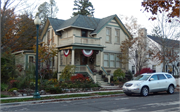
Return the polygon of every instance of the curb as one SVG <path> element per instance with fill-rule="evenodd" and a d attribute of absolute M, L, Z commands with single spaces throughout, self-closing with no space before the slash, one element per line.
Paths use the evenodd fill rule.
<path fill-rule="evenodd" d="M 75 100 L 79 100 L 93 98 L 99 98 L 113 96 L 119 96 L 123 94 L 113 94 L 111 95 L 99 95 L 93 96 L 79 97 L 65 98 L 54 99 L 44 100 L 30 101 L 21 102 L 7 103 L 0 104 L 0 106 L 7 106 L 22 105 L 30 104 L 43 103 L 51 102 L 60 101 L 64 101 Z"/>
<path fill-rule="evenodd" d="M 86 99 L 91 98 L 106 97 L 114 95 L 112 96 L 117 96 L 120 94 L 113 94 L 111 95 L 100 95 L 92 96 L 78 97 L 66 98 L 52 99 L 44 100 L 28 101 L 21 102 L 7 103 L 1 103 L 0 106 L 16 105 L 20 105 L 27 104 L 32 103 L 30 104 L 41 103 L 47 102 L 58 101 L 62 101 L 71 100 Z M 41 95 L 41 97 L 56 96 L 72 95 L 75 94 L 85 94 L 96 93 L 111 92 L 124 92 L 121 90 L 111 90 L 107 91 L 100 91 L 90 92 L 74 93 L 59 94 L 49 95 Z M 25 97 L 17 97 L 5 98 L 1 98 L 0 100 L 14 99 L 29 98 L 33 98 L 33 96 L 27 96 Z"/>

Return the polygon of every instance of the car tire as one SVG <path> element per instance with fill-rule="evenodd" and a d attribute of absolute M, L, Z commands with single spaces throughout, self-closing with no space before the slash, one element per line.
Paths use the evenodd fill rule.
<path fill-rule="evenodd" d="M 133 94 L 129 93 L 125 93 L 127 96 L 131 96 Z"/>
<path fill-rule="evenodd" d="M 174 93 L 174 89 L 173 85 L 170 85 L 168 88 L 167 93 L 172 94 Z"/>
<path fill-rule="evenodd" d="M 148 87 L 143 87 L 141 90 L 141 95 L 144 96 L 148 96 L 149 92 Z"/>

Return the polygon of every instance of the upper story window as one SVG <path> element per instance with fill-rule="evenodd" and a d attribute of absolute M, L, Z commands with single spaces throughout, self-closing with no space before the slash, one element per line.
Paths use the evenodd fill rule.
<path fill-rule="evenodd" d="M 81 36 L 84 37 L 88 37 L 88 31 L 86 30 L 81 30 Z"/>
<path fill-rule="evenodd" d="M 50 44 L 49 40 L 50 42 L 50 30 L 46 33 L 48 33 L 47 36 L 47 44 L 49 45 Z"/>
<path fill-rule="evenodd" d="M 106 42 L 111 42 L 111 28 L 106 28 Z"/>
<path fill-rule="evenodd" d="M 115 29 L 115 43 L 120 43 L 120 30 L 119 29 Z"/>

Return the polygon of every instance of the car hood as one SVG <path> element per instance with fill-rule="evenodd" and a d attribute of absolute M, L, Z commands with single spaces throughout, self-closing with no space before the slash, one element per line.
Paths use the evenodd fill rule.
<path fill-rule="evenodd" d="M 133 80 L 131 81 L 125 82 L 128 83 L 136 84 L 144 82 L 144 80 L 139 81 L 141 80 Z"/>

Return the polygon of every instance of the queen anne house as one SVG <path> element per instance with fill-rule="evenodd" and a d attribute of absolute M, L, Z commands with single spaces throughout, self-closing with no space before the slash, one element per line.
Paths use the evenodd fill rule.
<path fill-rule="evenodd" d="M 130 34 L 116 14 L 111 16 L 100 19 L 88 16 L 78 15 L 66 20 L 54 18 L 49 18 L 46 22 L 40 37 L 44 43 L 46 43 L 50 46 L 55 45 L 58 50 L 58 56 L 51 60 L 53 64 L 50 64 L 54 67 L 54 71 L 58 71 L 58 80 L 61 72 L 67 64 L 74 65 L 76 66 L 75 73 L 81 73 L 87 75 L 95 81 L 93 82 L 98 82 L 102 85 L 107 85 L 107 83 L 103 82 L 100 76 L 97 72 L 102 69 L 104 75 L 105 74 L 108 78 L 108 82 L 110 82 L 110 77 L 116 69 L 121 68 L 125 70 L 129 70 L 128 65 L 122 65 L 120 59 L 117 57 L 121 54 L 120 50 L 120 46 L 121 42 L 128 38 L 132 38 L 131 34 Z"/>

